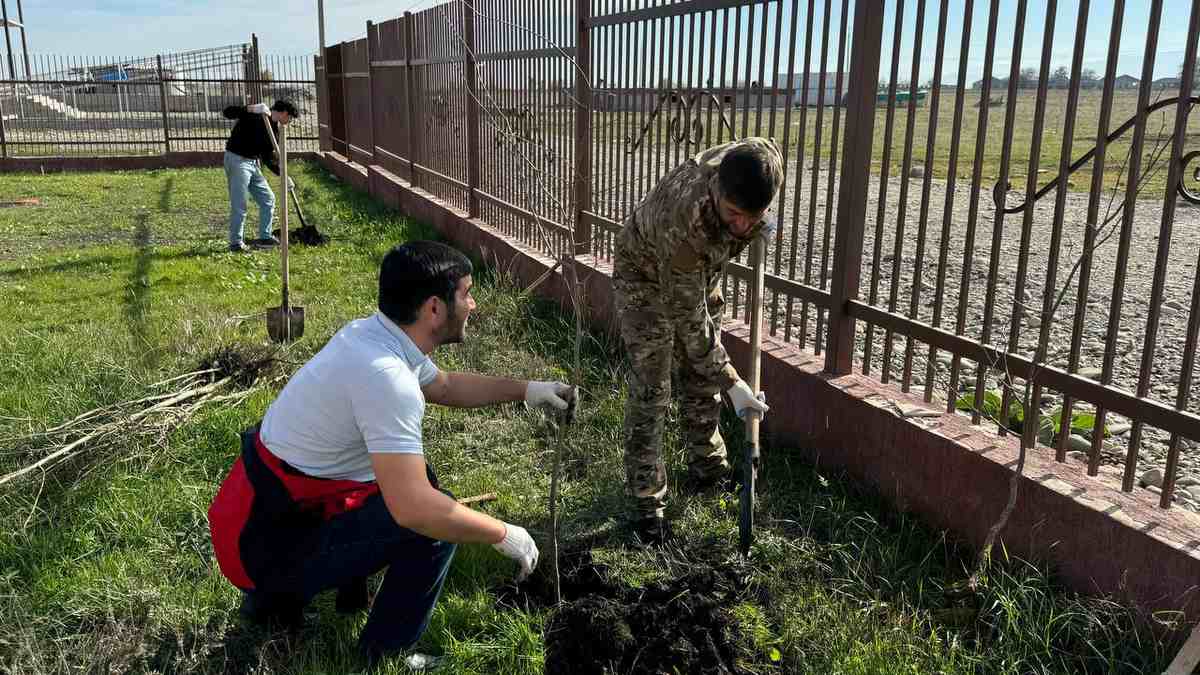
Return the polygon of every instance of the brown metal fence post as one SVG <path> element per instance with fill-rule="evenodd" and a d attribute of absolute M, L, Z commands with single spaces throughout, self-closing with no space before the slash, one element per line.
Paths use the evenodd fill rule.
<path fill-rule="evenodd" d="M 848 314 L 848 302 L 858 298 L 875 118 L 876 91 L 879 73 L 884 7 L 884 0 L 857 0 L 855 9 L 853 29 L 854 45 L 851 57 L 847 103 L 845 137 L 842 158 L 842 174 L 838 202 L 838 218 L 834 252 L 829 321 L 829 341 L 827 346 L 825 371 L 835 374 L 851 373 L 855 344 L 855 319 Z"/>
<path fill-rule="evenodd" d="M 4 118 L 3 101 L 4 90 L 0 89 L 0 157 L 4 158 L 8 158 L 8 153 L 5 126 Z"/>
<path fill-rule="evenodd" d="M 262 103 L 263 92 L 261 78 L 262 73 L 258 39 L 256 34 L 252 34 L 253 77 L 254 81 L 250 89 L 254 94 L 254 103 Z"/>
<path fill-rule="evenodd" d="M 591 77 L 592 59 L 590 35 L 591 0 L 576 0 L 576 29 L 575 116 L 575 178 L 574 182 L 575 194 L 574 253 L 579 256 L 590 252 L 593 235 L 590 222 L 583 215 L 592 210 L 592 102 Z"/>
<path fill-rule="evenodd" d="M 480 203 L 478 191 L 480 187 L 480 165 L 481 159 L 479 99 L 477 81 L 477 70 L 475 54 L 477 47 L 475 35 L 476 19 L 473 0 L 463 0 L 464 38 L 466 52 L 464 69 L 468 96 L 467 104 L 468 196 L 468 212 L 470 217 L 477 218 L 480 214 Z"/>
<path fill-rule="evenodd" d="M 370 164 L 375 164 L 376 128 L 376 122 L 374 114 L 374 92 L 372 84 L 372 55 L 374 51 L 372 47 L 373 34 L 375 33 L 373 22 L 369 20 L 366 23 L 365 53 L 366 75 L 367 82 L 366 87 L 366 104 L 369 123 L 369 138 L 365 149 L 370 157 Z"/>
<path fill-rule="evenodd" d="M 161 55 L 156 55 L 157 72 L 159 83 L 161 111 L 162 115 L 164 139 L 165 153 L 171 153 L 171 145 L 167 105 L 167 98 L 165 81 Z"/>
<path fill-rule="evenodd" d="M 408 117 L 409 129 L 409 182 L 415 188 L 418 184 L 416 166 L 418 136 L 417 131 L 418 125 L 416 121 L 416 106 L 414 98 L 413 52 L 414 33 L 412 13 L 405 11 L 404 16 L 405 56 L 405 69 L 406 97 L 409 113 Z"/>

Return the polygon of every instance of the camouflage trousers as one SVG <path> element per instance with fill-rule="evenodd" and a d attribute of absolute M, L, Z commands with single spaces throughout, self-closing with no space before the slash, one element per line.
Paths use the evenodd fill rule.
<path fill-rule="evenodd" d="M 664 424 L 672 392 L 672 380 L 675 375 L 679 386 L 680 415 L 687 452 L 689 476 L 700 479 L 712 478 L 729 470 L 725 443 L 718 429 L 721 403 L 719 386 L 712 377 L 697 370 L 687 356 L 706 348 L 694 342 L 719 339 L 721 297 L 714 291 L 708 294 L 706 305 L 710 317 L 716 321 L 706 326 L 695 326 L 674 316 L 662 301 L 662 291 L 659 286 L 628 278 L 615 271 L 613 276 L 615 304 L 622 338 L 630 363 L 627 400 L 624 419 L 624 455 L 627 494 L 632 498 L 635 517 L 662 516 L 666 505 L 667 483 L 662 451 Z"/>

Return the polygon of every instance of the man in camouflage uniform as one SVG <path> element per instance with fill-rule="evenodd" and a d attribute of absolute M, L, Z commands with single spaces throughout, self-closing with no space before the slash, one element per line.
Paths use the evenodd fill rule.
<path fill-rule="evenodd" d="M 666 491 L 666 474 L 661 452 L 663 428 L 670 397 L 673 365 L 678 368 L 683 426 L 688 451 L 690 479 L 700 486 L 717 484 L 729 474 L 726 447 L 718 428 L 722 389 L 727 391 L 740 417 L 748 410 L 767 411 L 767 406 L 737 374 L 720 340 L 722 298 L 718 286 L 726 263 L 743 251 L 757 235 L 769 238 L 771 228 L 763 218 L 782 180 L 782 159 L 772 140 L 752 137 L 706 150 L 666 175 L 625 221 L 617 242 L 613 279 L 621 335 L 631 362 L 624 428 L 627 492 L 633 499 L 636 529 L 644 538 L 659 539 L 664 535 L 663 519 Z"/>

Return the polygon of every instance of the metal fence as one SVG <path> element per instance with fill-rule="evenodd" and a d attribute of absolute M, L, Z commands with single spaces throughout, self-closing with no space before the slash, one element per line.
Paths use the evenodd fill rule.
<path fill-rule="evenodd" d="M 621 222 L 665 173 L 704 147 L 750 134 L 775 137 L 785 157 L 786 182 L 773 209 L 780 225 L 768 256 L 765 298 L 770 334 L 826 357 L 826 370 L 841 375 L 855 368 L 986 423 L 1053 447 L 1060 462 L 1080 458 L 1093 476 L 1105 462 L 1123 467 L 1125 490 L 1133 490 L 1140 467 L 1165 466 L 1161 506 L 1170 506 L 1180 469 L 1191 470 L 1200 417 L 1189 410 L 1200 321 L 1200 185 L 1199 153 L 1185 147 L 1200 131 L 1191 113 L 1200 5 L 1188 16 L 1186 43 L 1163 43 L 1163 0 L 1128 9 L 1124 0 L 1108 3 L 1007 0 L 701 0 L 660 4 L 638 1 L 460 0 L 375 25 L 368 22 L 366 38 L 325 48 L 320 117 L 321 146 L 390 171 L 552 256 L 575 253 L 608 257 Z M 724 285 L 728 318 L 747 321 L 748 259 L 731 262 Z"/>
<path fill-rule="evenodd" d="M 303 113 L 289 137 L 302 150 L 316 149 L 316 88 L 312 58 L 260 54 L 255 38 L 250 43 L 147 57 L 78 57 L 43 55 L 14 58 L 8 69 L 8 79 L 0 80 L 0 155 L 5 157 L 83 155 L 139 155 L 178 151 L 221 150 L 232 123 L 220 114 L 226 106 L 285 98 L 292 100 Z"/>

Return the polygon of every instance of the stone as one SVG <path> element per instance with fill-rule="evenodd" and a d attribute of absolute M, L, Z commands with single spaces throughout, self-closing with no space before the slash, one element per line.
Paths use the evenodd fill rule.
<path fill-rule="evenodd" d="M 915 404 L 901 403 L 897 403 L 897 407 L 902 417 L 909 418 L 922 418 L 939 417 L 942 413 L 938 410 L 932 410 Z"/>
<path fill-rule="evenodd" d="M 1145 487 L 1147 490 L 1156 495 L 1161 495 L 1162 491 L 1160 487 L 1153 485 L 1149 485 Z"/>
<path fill-rule="evenodd" d="M 1047 447 L 1053 447 L 1055 438 L 1054 430 L 1052 425 L 1043 425 L 1039 431 L 1038 438 L 1038 442 Z"/>
<path fill-rule="evenodd" d="M 1176 311 L 1182 311 L 1185 307 L 1181 302 L 1176 300 L 1172 300 L 1164 304 L 1164 307 Z"/>
<path fill-rule="evenodd" d="M 1164 478 L 1163 469 L 1155 467 L 1144 472 L 1141 478 L 1140 483 L 1144 486 L 1152 486 L 1161 488 Z"/>
<path fill-rule="evenodd" d="M 1126 434 L 1132 429 L 1132 425 L 1128 423 L 1119 423 L 1117 424 L 1106 425 L 1110 435 L 1114 436 L 1118 436 Z"/>
<path fill-rule="evenodd" d="M 1074 460 L 1085 464 L 1089 461 L 1089 457 L 1086 452 L 1076 451 L 1071 451 L 1067 453 L 1067 457 Z"/>
<path fill-rule="evenodd" d="M 1185 475 L 1177 478 L 1176 484 L 1181 487 L 1185 487 L 1200 486 L 1200 479 L 1198 479 L 1194 476 Z"/>
<path fill-rule="evenodd" d="M 1184 492 L 1195 502 L 1200 503 L 1200 486 L 1193 486 L 1185 488 L 1180 492 Z"/>
<path fill-rule="evenodd" d="M 1067 445 L 1069 450 L 1079 452 L 1086 453 L 1090 451 L 1091 443 L 1085 437 L 1075 434 L 1071 434 L 1068 439 Z"/>
<path fill-rule="evenodd" d="M 910 169 L 909 176 L 913 178 L 923 178 L 925 175 L 925 169 L 923 165 L 915 165 Z"/>

